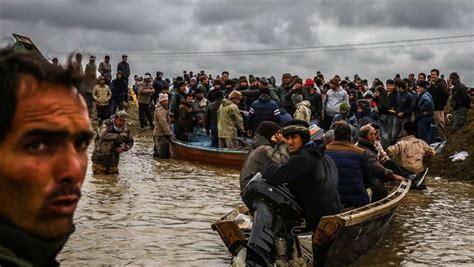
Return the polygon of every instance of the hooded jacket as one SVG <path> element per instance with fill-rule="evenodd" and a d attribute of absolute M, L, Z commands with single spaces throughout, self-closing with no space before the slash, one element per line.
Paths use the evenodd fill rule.
<path fill-rule="evenodd" d="M 467 87 L 458 80 L 458 81 L 455 82 L 453 89 L 453 93 L 451 101 L 451 105 L 455 111 L 456 110 L 462 108 L 470 108 L 471 99 L 467 91 Z"/>
<path fill-rule="evenodd" d="M 252 143 L 252 148 L 247 155 L 246 159 L 240 173 L 240 188 L 242 192 L 252 177 L 259 172 L 262 172 L 266 164 L 273 163 L 279 165 L 286 161 L 289 156 L 287 152 L 285 144 L 279 145 L 271 143 L 268 139 L 258 134 L 256 134 L 254 140 Z"/>
<path fill-rule="evenodd" d="M 280 120 L 280 111 L 276 102 L 271 99 L 269 95 L 263 93 L 257 100 L 253 102 L 250 108 L 249 113 L 249 127 L 255 132 L 259 125 L 262 121 L 272 121 L 279 124 Z"/>
<path fill-rule="evenodd" d="M 305 100 L 303 100 L 303 101 L 297 104 L 296 105 L 296 109 L 294 115 L 294 119 L 298 120 L 302 120 L 307 122 L 309 123 L 311 119 L 311 111 L 310 107 L 311 105 L 309 101 Z"/>
<path fill-rule="evenodd" d="M 322 216 L 336 214 L 341 211 L 341 204 L 337 190 L 338 180 L 338 170 L 333 160 L 322 152 L 318 146 L 313 142 L 309 142 L 295 153 L 291 155 L 288 161 L 278 166 L 277 164 L 267 164 L 262 173 L 264 179 L 270 184 L 275 186 L 284 184 L 286 183 L 289 190 L 294 196 L 303 209 L 305 219 L 307 223 L 307 228 L 312 231 L 316 229 Z"/>
<path fill-rule="evenodd" d="M 111 91 L 107 85 L 104 85 L 103 87 L 99 85 L 96 85 L 92 93 L 93 98 L 96 102 L 97 105 L 102 106 L 107 106 L 109 103 L 110 98 L 111 100 L 111 95 L 112 95 Z"/>
<path fill-rule="evenodd" d="M 238 106 L 228 99 L 224 99 L 217 112 L 217 117 L 218 125 L 217 123 L 218 131 L 218 138 L 227 138 L 236 139 L 238 135 L 238 132 L 243 132 L 244 127 L 243 126 L 243 119 L 238 108 Z"/>
<path fill-rule="evenodd" d="M 418 97 L 417 101 L 416 102 L 416 108 L 415 112 L 416 118 L 429 117 L 433 115 L 434 110 L 434 106 L 432 97 L 429 92 L 425 91 L 423 91 Z"/>

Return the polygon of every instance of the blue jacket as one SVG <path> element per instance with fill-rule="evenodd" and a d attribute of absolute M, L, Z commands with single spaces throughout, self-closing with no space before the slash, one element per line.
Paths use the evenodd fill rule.
<path fill-rule="evenodd" d="M 330 156 L 334 161 L 338 170 L 338 191 L 340 196 L 341 204 L 345 207 L 361 207 L 371 202 L 367 193 L 366 188 L 370 186 L 370 171 L 368 165 L 368 158 L 364 149 L 360 148 L 349 142 L 341 141 L 335 141 L 327 145 L 326 150 L 326 154 Z"/>
<path fill-rule="evenodd" d="M 411 116 L 413 112 L 414 106 L 413 99 L 413 95 L 405 91 L 396 95 L 396 102 L 395 109 L 397 113 L 402 112 L 403 112 L 403 115 L 400 119 L 406 118 Z"/>
<path fill-rule="evenodd" d="M 417 119 L 418 118 L 429 116 L 432 116 L 434 112 L 434 104 L 433 99 L 430 93 L 426 91 L 424 91 L 418 97 L 416 104 L 416 109 L 415 113 Z"/>
<path fill-rule="evenodd" d="M 263 94 L 255 101 L 252 104 L 249 111 L 249 128 L 256 132 L 257 128 L 262 121 L 272 121 L 279 124 L 280 118 L 280 111 L 276 102 L 271 99 L 269 95 Z"/>

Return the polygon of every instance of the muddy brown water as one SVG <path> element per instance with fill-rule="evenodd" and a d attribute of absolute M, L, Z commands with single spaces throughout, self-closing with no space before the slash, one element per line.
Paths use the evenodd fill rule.
<path fill-rule="evenodd" d="M 119 175 L 111 176 L 92 175 L 89 167 L 83 189 L 83 195 L 75 215 L 76 229 L 58 258 L 63 266 L 94 265 L 201 266 L 228 266 L 229 254 L 219 236 L 210 228 L 211 224 L 241 203 L 239 197 L 238 172 L 230 170 L 173 160 L 156 161 L 151 158 L 152 148 L 151 137 L 143 138 L 143 134 L 136 139 L 134 148 L 122 156 Z M 453 265 L 474 263 L 474 216 L 473 209 L 474 185 L 430 177 L 427 182 L 429 187 L 428 191 L 411 191 L 398 210 L 389 230 L 373 250 L 356 262 L 355 266 L 382 265 L 406 265 L 429 264 Z"/>

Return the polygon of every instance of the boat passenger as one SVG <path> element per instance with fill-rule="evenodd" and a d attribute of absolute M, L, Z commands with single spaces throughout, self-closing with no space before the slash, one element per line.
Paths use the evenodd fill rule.
<path fill-rule="evenodd" d="M 351 138 L 352 133 L 351 128 L 347 123 L 343 121 L 335 122 L 334 129 L 334 136 L 335 140 L 326 146 L 326 152 L 335 161 L 338 171 L 338 189 L 342 205 L 346 208 L 351 207 L 359 207 L 370 203 L 370 199 L 365 188 L 370 188 L 370 170 L 368 164 L 368 157 L 364 149 L 358 147 L 353 144 Z"/>
<path fill-rule="evenodd" d="M 240 173 L 240 188 L 242 193 L 252 177 L 259 172 L 262 172 L 265 165 L 270 162 L 280 165 L 287 160 L 289 156 L 283 136 L 279 132 L 280 126 L 274 122 L 270 121 L 262 121 L 254 138 L 252 144 L 252 148 L 247 155 L 246 159 Z"/>
<path fill-rule="evenodd" d="M 153 158 L 169 158 L 169 139 L 173 136 L 170 125 L 170 120 L 168 110 L 168 106 L 169 98 L 168 94 L 164 93 L 160 93 L 158 98 L 158 102 L 155 108 L 154 116 L 155 122 L 155 127 L 153 132 L 154 146 L 154 151 Z"/>
<path fill-rule="evenodd" d="M 228 99 L 224 99 L 217 112 L 218 128 L 219 148 L 224 148 L 235 149 L 239 148 L 238 133 L 244 133 L 243 119 L 240 113 L 238 106 L 242 97 L 241 93 L 235 90 L 229 94 Z"/>
<path fill-rule="evenodd" d="M 176 134 L 177 139 L 186 142 L 190 141 L 190 137 L 193 131 L 195 121 L 195 117 L 193 115 L 192 103 L 194 100 L 194 95 L 191 93 L 185 95 L 185 98 L 181 102 L 179 108 L 178 122 L 178 126 Z"/>
<path fill-rule="evenodd" d="M 252 103 L 251 108 L 250 106 L 248 121 L 249 119 L 249 127 L 252 132 L 248 135 L 252 136 L 254 132 L 255 133 L 259 126 L 262 121 L 272 121 L 279 124 L 280 116 L 280 111 L 277 103 L 270 98 L 270 93 L 268 88 L 260 88 L 260 95 L 258 99 Z"/>
<path fill-rule="evenodd" d="M 204 128 L 205 124 L 206 114 L 206 110 L 209 103 L 209 102 L 204 96 L 204 91 L 200 88 L 196 88 L 194 92 L 195 96 L 195 98 L 191 104 L 193 113 L 193 117 L 195 118 L 195 126 L 202 128 Z"/>
<path fill-rule="evenodd" d="M 282 126 L 282 135 L 285 137 L 290 157 L 286 162 L 280 165 L 273 163 L 267 164 L 262 173 L 264 179 L 270 184 L 275 186 L 285 184 L 301 206 L 307 223 L 307 229 L 313 231 L 317 228 L 319 221 L 322 216 L 339 213 L 341 210 L 341 205 L 337 189 L 337 168 L 333 160 L 322 151 L 314 142 L 310 141 L 309 124 L 303 121 L 293 120 Z"/>
<path fill-rule="evenodd" d="M 127 151 L 132 148 L 134 141 L 129 129 L 127 128 L 126 124 L 128 117 L 127 113 L 123 110 L 119 110 L 111 119 L 105 121 L 102 126 L 97 129 L 97 131 L 94 143 L 94 150 L 92 156 L 92 163 L 93 161 L 92 169 L 94 174 L 117 174 L 120 154 Z"/>
<path fill-rule="evenodd" d="M 218 89 L 216 95 L 215 93 L 216 100 L 208 105 L 207 109 L 206 110 L 206 117 L 205 122 L 206 134 L 211 137 L 211 147 L 218 147 L 218 138 L 217 117 L 217 112 L 223 100 L 224 96 L 224 92 L 219 90 Z M 213 90 L 210 92 L 214 92 Z"/>
<path fill-rule="evenodd" d="M 357 144 L 357 146 L 365 150 L 367 154 L 368 158 L 368 163 L 371 173 L 371 189 L 373 193 L 372 198 L 372 202 L 379 200 L 383 198 L 387 195 L 387 191 L 381 183 L 392 180 L 403 181 L 404 179 L 403 177 L 394 173 L 394 171 L 383 166 L 381 162 L 378 161 L 377 153 L 377 149 L 375 148 L 375 144 L 377 133 L 376 129 L 369 125 L 364 125 L 359 131 L 359 138 Z"/>
<path fill-rule="evenodd" d="M 172 97 L 170 102 L 169 105 L 169 113 L 175 135 L 177 135 L 180 130 L 178 124 L 179 111 L 179 107 L 181 102 L 185 97 L 186 92 L 186 86 L 184 82 L 178 82 L 174 85 L 176 89 L 177 88 L 173 94 L 172 92 Z"/>

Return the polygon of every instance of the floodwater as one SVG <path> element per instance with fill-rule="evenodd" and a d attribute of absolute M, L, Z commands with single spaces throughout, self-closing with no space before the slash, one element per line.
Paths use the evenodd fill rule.
<path fill-rule="evenodd" d="M 133 149 L 122 155 L 119 176 L 100 176 L 92 174 L 89 166 L 82 197 L 75 218 L 76 230 L 59 256 L 62 266 L 95 265 L 199 266 L 227 266 L 229 254 L 219 236 L 209 226 L 240 203 L 238 172 L 229 170 L 172 160 L 154 161 L 151 156 L 152 152 L 151 137 L 137 138 Z M 469 264 L 474 262 L 474 215 L 473 211 L 474 185 L 448 181 L 431 177 L 427 182 L 429 191 L 411 191 L 399 208 L 388 232 L 372 251 L 354 264 L 359 266 L 378 265 L 398 265 L 435 264 L 448 265 Z"/>

